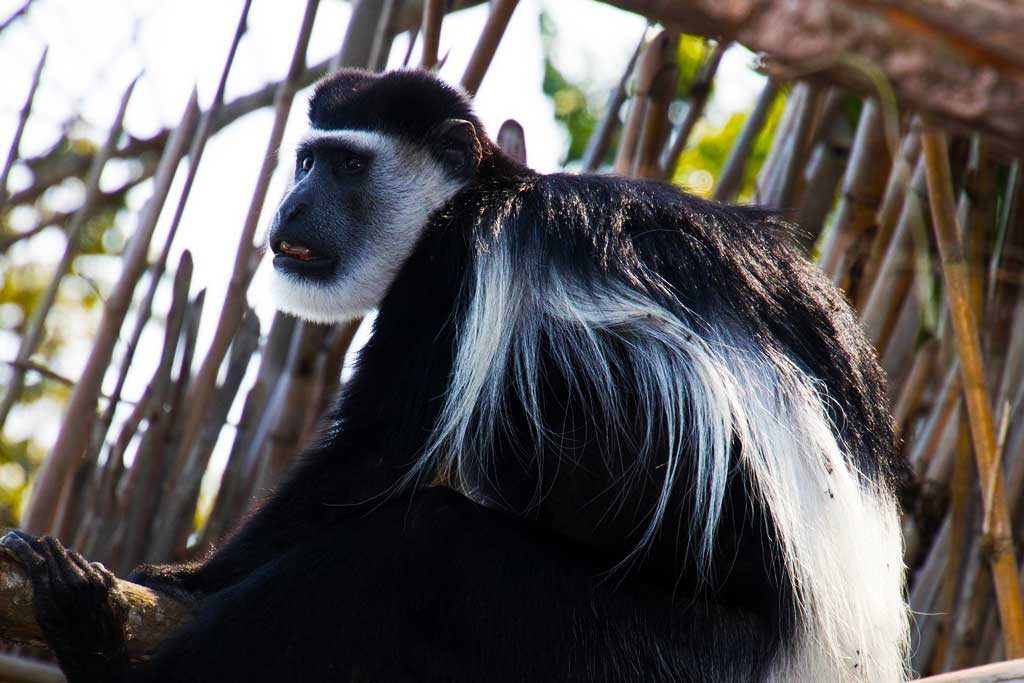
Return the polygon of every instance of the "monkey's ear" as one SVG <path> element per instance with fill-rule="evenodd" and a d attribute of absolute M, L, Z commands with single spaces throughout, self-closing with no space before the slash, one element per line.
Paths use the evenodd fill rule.
<path fill-rule="evenodd" d="M 437 150 L 450 168 L 460 177 L 470 177 L 475 173 L 481 161 L 483 153 L 482 146 L 475 127 L 471 122 L 463 119 L 452 118 L 444 121 L 436 127 L 434 139 Z"/>

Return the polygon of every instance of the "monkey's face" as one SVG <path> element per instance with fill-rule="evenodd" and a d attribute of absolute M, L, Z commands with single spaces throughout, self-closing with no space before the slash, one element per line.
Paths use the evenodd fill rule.
<path fill-rule="evenodd" d="M 427 227 L 432 214 L 447 203 L 475 173 L 482 154 L 474 126 L 466 121 L 452 119 L 440 123 L 422 143 L 386 133 L 363 130 L 311 130 L 297 148 L 294 184 L 279 208 L 268 241 L 274 255 L 272 287 L 279 309 L 315 322 L 337 322 L 361 316 L 379 304 Z"/>

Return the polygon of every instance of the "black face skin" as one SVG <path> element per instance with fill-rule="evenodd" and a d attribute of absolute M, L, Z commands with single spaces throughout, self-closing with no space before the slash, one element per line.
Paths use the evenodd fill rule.
<path fill-rule="evenodd" d="M 493 440 L 464 454 L 475 476 L 467 487 L 440 468 L 408 479 L 440 424 L 479 270 L 501 239 L 513 256 L 507 277 L 526 284 L 527 296 L 543 297 L 542 273 L 556 272 L 578 285 L 635 282 L 640 270 L 657 275 L 675 294 L 678 305 L 710 322 L 725 320 L 753 346 L 760 344 L 803 369 L 827 392 L 829 417 L 853 467 L 878 491 L 887 491 L 896 467 L 881 371 L 841 295 L 788 244 L 768 212 L 707 202 L 667 185 L 602 176 L 540 175 L 504 156 L 487 137 L 464 95 L 426 73 L 341 71 L 320 82 L 309 106 L 310 127 L 326 133 L 297 154 L 295 191 L 283 202 L 271 234 L 276 271 L 320 284 L 346 278 L 382 251 L 396 269 L 382 294 L 374 332 L 317 441 L 300 457 L 287 479 L 217 552 L 194 565 L 140 566 L 129 579 L 195 601 L 195 618 L 143 664 L 128 664 L 120 634 L 124 619 L 105 572 L 88 570 L 55 542 L 16 535 L 6 543 L 30 573 L 45 635 L 58 649 L 69 683 L 369 680 L 400 681 L 757 682 L 778 671 L 775 666 L 799 650 L 804 618 L 779 545 L 773 517 L 756 495 L 735 450 L 731 452 L 720 527 L 710 567 L 702 575 L 689 552 L 700 513 L 690 498 L 699 477 L 685 457 L 664 524 L 645 555 L 624 571 L 608 573 L 635 544 L 657 495 L 660 461 L 637 461 L 635 444 L 660 438 L 626 426 L 606 440 L 587 438 L 606 427 L 593 419 L 606 395 L 598 385 L 580 386 L 549 339 L 537 343 L 545 466 L 527 457 L 537 438 L 513 387 L 503 397 L 509 408 Z M 398 193 L 382 184 L 412 171 L 365 142 L 374 136 L 398 141 L 431 161 L 416 171 L 450 194 L 409 229 L 405 256 L 381 246 L 421 185 L 413 183 Z M 645 484 L 621 495 L 626 474 Z M 643 389 L 623 383 L 626 405 Z"/>
<path fill-rule="evenodd" d="M 359 199 L 365 195 L 369 168 L 375 162 L 372 150 L 358 149 L 341 141 L 320 140 L 301 144 L 296 153 L 295 176 L 293 188 L 279 208 L 269 237 L 270 247 L 274 254 L 273 265 L 276 270 L 304 278 L 330 280 L 338 275 L 340 255 L 338 235 L 352 234 L 355 225 L 366 224 L 368 206 Z"/>

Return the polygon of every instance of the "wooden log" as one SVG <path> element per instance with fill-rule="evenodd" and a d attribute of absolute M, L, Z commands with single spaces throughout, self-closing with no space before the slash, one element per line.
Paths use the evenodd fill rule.
<path fill-rule="evenodd" d="M 933 0 L 731 0 L 603 0 L 608 3 L 691 33 L 734 40 L 766 55 L 764 70 L 783 79 L 812 76 L 869 95 L 892 93 L 903 108 L 928 113 L 947 125 L 989 133 L 1005 151 L 1020 154 L 1024 145 L 1024 42 L 1024 5 L 994 0 L 962 0 L 955 2 Z"/>
<path fill-rule="evenodd" d="M 922 678 L 917 683 L 1024 683 L 1024 659 L 1016 659 L 1014 660 Z"/>

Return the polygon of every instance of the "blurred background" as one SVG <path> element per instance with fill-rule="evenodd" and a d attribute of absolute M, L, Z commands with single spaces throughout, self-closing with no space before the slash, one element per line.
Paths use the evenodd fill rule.
<path fill-rule="evenodd" d="M 661 179 L 715 200 L 759 203 L 782 211 L 794 222 L 798 242 L 851 300 L 890 377 L 890 401 L 909 471 L 903 490 L 910 603 L 916 614 L 913 666 L 922 675 L 1024 655 L 1024 627 L 1016 549 L 1024 523 L 1024 300 L 1020 295 L 1024 242 L 1020 156 L 1024 145 L 1024 54 L 1012 36 L 1024 34 L 1024 9 L 986 0 L 943 2 L 768 1 L 762 14 L 742 12 L 738 3 L 565 0 L 340 0 L 278 1 L 0 0 L 0 160 L 5 161 L 0 178 L 0 524 L 51 532 L 122 574 L 139 562 L 188 559 L 207 550 L 270 488 L 311 433 L 373 321 L 327 327 L 302 324 L 275 312 L 267 294 L 263 238 L 292 173 L 291 148 L 304 130 L 310 84 L 333 67 L 431 68 L 473 93 L 480 118 L 502 146 L 540 171 L 607 172 Z"/>

